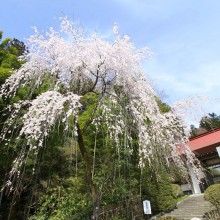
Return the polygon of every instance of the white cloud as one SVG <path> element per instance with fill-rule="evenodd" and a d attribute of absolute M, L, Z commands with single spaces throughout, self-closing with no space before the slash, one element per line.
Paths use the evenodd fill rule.
<path fill-rule="evenodd" d="M 155 81 L 156 85 L 161 89 L 165 90 L 166 94 L 168 94 L 168 99 L 167 101 L 171 104 L 175 102 L 180 99 L 186 99 L 191 96 L 204 96 L 209 97 L 210 103 L 205 107 L 206 111 L 211 112 L 215 112 L 220 115 L 220 93 L 219 95 L 220 81 L 219 79 L 220 75 L 220 63 L 215 62 L 213 63 L 202 64 L 196 68 L 192 70 L 187 72 L 182 72 L 180 69 L 177 75 L 177 69 L 171 69 L 165 71 L 160 66 L 158 62 L 153 61 L 151 66 L 146 63 L 144 66 L 144 69 L 148 69 L 148 71 L 152 72 L 151 76 Z"/>

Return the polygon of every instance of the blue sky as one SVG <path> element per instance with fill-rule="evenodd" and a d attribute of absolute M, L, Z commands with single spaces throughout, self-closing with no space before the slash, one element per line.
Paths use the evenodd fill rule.
<path fill-rule="evenodd" d="M 147 46 L 154 54 L 153 59 L 143 64 L 144 70 L 151 78 L 158 89 L 164 91 L 166 95 L 165 101 L 171 104 L 178 100 L 198 95 L 204 95 L 214 98 L 206 108 L 207 112 L 214 112 L 220 115 L 220 97 L 219 93 L 220 83 L 220 0 L 158 0 L 114 0 L 108 1 L 96 0 L 8 0 L 1 2 L 0 27 L 4 32 L 4 37 L 15 37 L 22 41 L 33 33 L 31 26 L 36 26 L 40 29 L 46 29 L 51 26 L 55 27 L 59 25 L 58 17 L 63 16 L 67 16 L 74 21 L 80 22 L 86 29 L 95 31 L 106 37 L 111 36 L 112 26 L 116 21 L 119 26 L 121 34 L 128 34 L 131 38 L 137 47 Z"/>

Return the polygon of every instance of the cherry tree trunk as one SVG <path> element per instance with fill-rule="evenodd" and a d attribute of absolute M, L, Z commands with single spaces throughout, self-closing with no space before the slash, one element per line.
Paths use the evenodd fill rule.
<path fill-rule="evenodd" d="M 86 173 L 87 181 L 90 191 L 92 197 L 93 209 L 93 213 L 91 217 L 91 220 L 98 220 L 99 216 L 100 200 L 99 194 L 97 189 L 92 179 L 92 165 L 90 155 L 89 155 L 84 143 L 82 133 L 79 124 L 77 124 L 78 142 L 79 148 L 83 158 L 86 164 Z"/>

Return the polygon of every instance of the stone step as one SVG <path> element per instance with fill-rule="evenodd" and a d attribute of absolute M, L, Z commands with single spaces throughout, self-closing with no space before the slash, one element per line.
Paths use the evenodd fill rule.
<path fill-rule="evenodd" d="M 181 205 L 181 206 L 177 206 L 178 208 L 184 207 L 184 208 L 191 208 L 191 207 L 194 207 L 195 203 L 189 205 Z M 205 205 L 205 204 L 202 205 L 202 204 L 200 205 L 200 207 L 209 207 L 210 206 L 210 204 Z M 199 205 L 199 204 L 197 203 Z M 200 202 L 201 203 L 201 202 Z"/>
<path fill-rule="evenodd" d="M 185 207 L 187 208 L 183 207 L 177 209 L 180 210 L 182 210 L 187 211 L 196 210 L 200 209 L 198 210 L 204 210 L 212 208 L 210 207 L 212 206 L 208 206 L 206 207 Z M 176 210 L 176 209 L 175 208 L 175 210 Z"/>
<path fill-rule="evenodd" d="M 195 216 L 195 217 L 199 216 L 203 216 L 203 213 L 196 213 L 188 214 L 184 213 L 186 214 L 182 213 L 177 213 L 173 214 L 172 213 L 165 215 L 168 216 L 181 216 L 179 217 L 184 216 L 182 217 L 187 216 Z"/>
<path fill-rule="evenodd" d="M 200 211 L 194 212 L 179 212 L 178 211 L 174 212 L 168 213 L 173 215 L 177 214 L 188 215 L 200 215 L 205 213 L 206 212 L 208 211 L 204 211 L 198 212 Z"/>
<path fill-rule="evenodd" d="M 167 213 L 163 216 L 171 216 L 176 218 L 179 220 L 190 220 L 194 217 L 196 217 L 202 219 L 205 213 L 206 212 L 210 210 L 212 206 L 211 205 L 210 203 L 204 200 L 204 198 L 203 194 L 199 194 L 201 195 L 193 195 L 189 197 L 185 200 L 177 204 L 177 209 L 174 210 L 169 213 Z"/>
<path fill-rule="evenodd" d="M 187 215 L 191 215 L 189 216 L 194 215 L 204 215 L 204 212 L 194 212 L 190 213 L 182 212 L 176 212 L 172 213 L 168 213 L 171 215 L 185 215 L 183 216 Z"/>
<path fill-rule="evenodd" d="M 169 215 L 166 217 L 174 217 L 178 219 L 187 219 L 198 218 L 202 219 L 203 217 L 203 215 L 195 215 L 189 216 L 175 215 Z"/>
<path fill-rule="evenodd" d="M 203 215 L 195 215 L 189 216 L 175 215 L 167 215 L 170 217 L 174 217 L 179 220 L 183 220 L 187 219 L 192 220 L 190 219 L 197 217 L 195 218 L 203 219 Z"/>
<path fill-rule="evenodd" d="M 209 209 L 211 209 L 211 207 L 196 207 L 198 208 L 194 207 L 196 208 L 185 208 L 187 209 L 183 208 L 179 208 L 174 210 L 175 212 L 175 210 L 182 211 L 190 212 L 195 211 L 199 211 L 197 210 L 202 211 Z"/>
<path fill-rule="evenodd" d="M 172 217 L 178 220 L 187 220 L 185 219 L 189 220 L 187 219 L 191 220 L 193 218 L 205 219 L 202 217 L 204 216 L 169 216 L 167 217 Z"/>
<path fill-rule="evenodd" d="M 200 211 L 198 212 L 202 212 L 210 210 L 210 208 L 205 208 L 207 209 L 203 208 L 205 209 L 201 208 L 203 209 L 189 209 L 191 210 L 183 209 L 182 210 L 178 209 L 174 210 L 176 213 L 176 211 L 180 212 L 184 212 L 189 213 L 196 212 Z"/>

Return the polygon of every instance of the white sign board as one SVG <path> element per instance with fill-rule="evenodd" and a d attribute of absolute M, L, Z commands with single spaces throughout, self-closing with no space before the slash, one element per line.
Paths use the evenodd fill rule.
<path fill-rule="evenodd" d="M 220 147 L 216 147 L 216 149 L 218 153 L 218 154 L 220 158 Z"/>
<path fill-rule="evenodd" d="M 151 205 L 149 200 L 144 200 L 143 203 L 144 214 L 152 214 L 151 209 Z"/>

